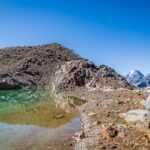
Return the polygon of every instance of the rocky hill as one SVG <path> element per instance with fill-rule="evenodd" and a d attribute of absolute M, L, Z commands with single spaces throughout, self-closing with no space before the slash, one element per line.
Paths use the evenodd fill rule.
<path fill-rule="evenodd" d="M 131 89 L 133 88 L 122 76 L 118 74 L 112 69 L 106 66 L 102 65 L 98 67 L 91 62 L 82 58 L 76 54 L 70 49 L 66 48 L 59 44 L 52 44 L 48 45 L 35 46 L 23 47 L 17 47 L 0 49 L 0 89 L 18 89 L 27 87 L 28 88 L 37 88 L 37 87 L 41 88 L 46 86 L 53 87 L 53 89 L 64 89 L 68 88 L 69 89 L 77 87 L 81 87 L 83 86 L 89 89 L 94 90 L 98 90 L 104 88 L 112 88 L 110 89 L 125 88 Z"/>
<path fill-rule="evenodd" d="M 42 87 L 48 84 L 49 81 L 52 76 L 59 65 L 61 65 L 65 62 L 67 61 L 81 59 L 81 57 L 80 57 L 71 50 L 68 49 L 59 44 L 52 44 L 48 45 L 35 46 L 23 47 L 17 47 L 0 49 L 0 89 L 13 89 L 25 87 Z"/>

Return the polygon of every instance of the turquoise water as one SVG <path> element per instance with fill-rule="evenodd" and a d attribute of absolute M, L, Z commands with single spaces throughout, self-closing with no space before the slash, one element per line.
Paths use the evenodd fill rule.
<path fill-rule="evenodd" d="M 13 91 L 0 91 L 0 122 L 4 123 L 15 124 L 30 125 L 34 125 L 43 127 L 54 128 L 58 127 L 67 123 L 76 117 L 74 113 L 68 113 L 57 105 L 56 104 L 55 97 L 50 94 L 46 91 L 42 90 L 27 90 L 23 91 L 19 90 L 15 90 Z"/>
<path fill-rule="evenodd" d="M 85 102 L 77 98 L 73 97 L 62 98 L 61 96 L 56 97 L 47 90 L 12 90 L 10 91 L 0 91 L 0 150 L 52 150 L 73 149 L 69 147 L 71 146 L 66 145 L 70 140 L 76 131 L 80 129 L 80 124 L 81 124 L 80 120 L 72 110 Z"/>

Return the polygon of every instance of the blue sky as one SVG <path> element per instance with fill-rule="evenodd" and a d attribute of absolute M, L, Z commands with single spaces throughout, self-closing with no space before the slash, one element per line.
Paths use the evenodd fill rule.
<path fill-rule="evenodd" d="M 6 47 L 20 45 L 31 45 L 44 44 L 56 42 L 75 50 L 79 54 L 84 57 L 89 59 L 97 64 L 104 64 L 113 67 L 118 72 L 124 75 L 128 73 L 132 69 L 140 69 L 144 74 L 150 73 L 150 23 L 150 0 L 0 0 L 0 47 Z"/>

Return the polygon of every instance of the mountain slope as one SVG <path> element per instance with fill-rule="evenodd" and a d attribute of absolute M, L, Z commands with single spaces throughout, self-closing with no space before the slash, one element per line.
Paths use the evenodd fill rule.
<path fill-rule="evenodd" d="M 47 84 L 57 68 L 60 65 L 67 61 L 81 59 L 81 57 L 80 57 L 71 50 L 68 49 L 59 44 L 51 44 L 47 45 L 36 46 L 22 47 L 17 47 L 0 49 L 0 76 L 1 80 L 0 83 L 2 84 L 5 79 L 8 84 L 5 86 L 9 88 L 10 85 L 12 85 L 16 84 L 18 86 L 14 86 L 17 88 L 23 86 L 34 87 L 42 87 L 46 85 Z M 14 82 L 17 80 L 18 83 Z"/>
<path fill-rule="evenodd" d="M 106 66 L 102 66 L 98 67 L 94 64 L 82 58 L 71 50 L 66 48 L 59 44 L 50 44 L 48 45 L 35 46 L 23 47 L 17 47 L 0 49 L 0 89 L 19 89 L 27 87 L 28 88 L 40 88 L 49 86 L 50 88 L 54 85 L 59 85 L 55 87 L 59 87 L 61 84 L 66 85 L 62 88 L 68 87 L 69 89 L 73 86 L 76 87 L 87 86 L 85 87 L 100 88 L 109 87 L 114 89 L 119 88 L 129 88 L 127 89 L 133 88 L 122 76 L 118 74 L 112 69 Z M 59 75 L 57 74 L 59 71 Z"/>

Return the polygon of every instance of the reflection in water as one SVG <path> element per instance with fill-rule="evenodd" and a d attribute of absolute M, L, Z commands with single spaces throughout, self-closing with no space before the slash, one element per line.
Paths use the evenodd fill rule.
<path fill-rule="evenodd" d="M 62 109 L 56 105 L 56 101 L 54 97 L 43 90 L 37 90 L 39 91 L 33 90 L 35 91 L 1 91 L 0 94 L 0 122 L 3 122 L 13 124 L 33 125 L 41 126 L 44 127 L 55 128 L 67 123 L 68 122 L 72 120 L 76 116 L 72 113 L 67 113 Z M 59 118 L 57 116 L 63 116 Z"/>
<path fill-rule="evenodd" d="M 80 105 L 81 101 L 75 98 L 73 100 L 70 97 L 65 100 L 61 97 L 57 97 L 57 98 L 48 92 L 43 90 L 25 90 L 23 91 L 18 90 L 14 91 L 0 91 L 0 150 L 27 150 L 31 149 L 38 150 L 44 149 L 45 150 L 49 150 L 62 149 L 64 145 L 66 137 L 71 137 L 75 131 L 77 131 L 80 127 L 80 119 L 76 118 L 75 114 L 70 111 L 65 110 L 72 110 L 76 105 Z"/>
<path fill-rule="evenodd" d="M 52 129 L 39 127 L 27 125 L 14 125 L 4 124 L 0 124 L 0 150 L 63 150 L 71 150 L 74 148 L 69 146 L 70 142 L 69 140 L 73 135 L 80 127 L 80 120 L 78 119 L 74 119 L 69 123 L 58 128 Z"/>

